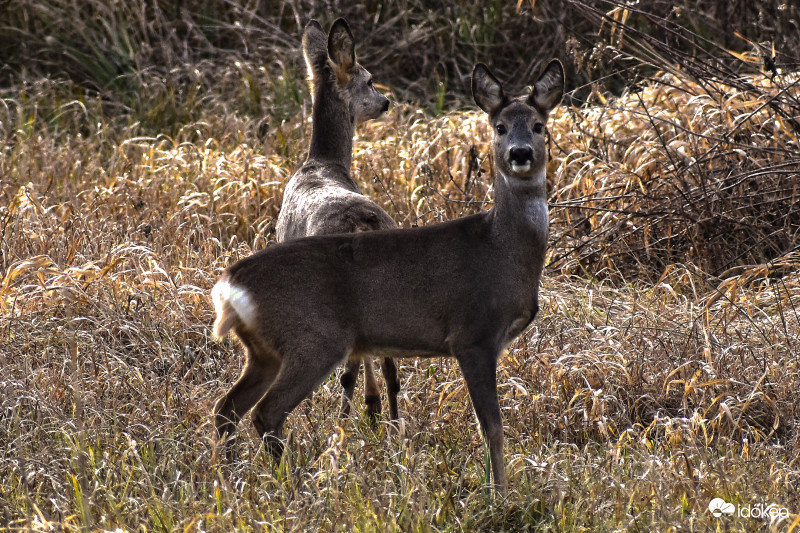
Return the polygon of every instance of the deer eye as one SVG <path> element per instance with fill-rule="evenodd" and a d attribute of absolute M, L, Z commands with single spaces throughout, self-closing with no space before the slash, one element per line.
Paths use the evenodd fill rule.
<path fill-rule="evenodd" d="M 372 88 L 374 86 L 373 84 L 373 80 L 370 78 L 367 82 L 368 87 Z"/>
<path fill-rule="evenodd" d="M 496 131 L 498 135 L 505 135 L 507 132 L 507 128 L 502 124 L 498 124 L 496 127 Z"/>
<path fill-rule="evenodd" d="M 541 123 L 536 123 L 533 128 L 534 133 L 539 134 L 541 134 L 543 130 L 543 124 Z"/>

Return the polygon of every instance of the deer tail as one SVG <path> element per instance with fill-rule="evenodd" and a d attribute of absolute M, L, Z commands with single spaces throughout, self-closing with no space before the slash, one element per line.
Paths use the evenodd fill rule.
<path fill-rule="evenodd" d="M 216 312 L 216 317 L 213 332 L 217 338 L 222 338 L 233 328 L 239 325 L 243 325 L 252 328 L 256 321 L 257 310 L 252 297 L 247 290 L 232 283 L 226 275 L 214 285 L 211 293 Z"/>

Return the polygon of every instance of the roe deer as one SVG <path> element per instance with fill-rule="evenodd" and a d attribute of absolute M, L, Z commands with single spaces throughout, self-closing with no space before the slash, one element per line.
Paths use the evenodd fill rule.
<path fill-rule="evenodd" d="M 327 36 L 317 21 L 311 20 L 304 29 L 302 45 L 312 96 L 312 135 L 308 156 L 304 164 L 293 176 L 286 187 L 276 229 L 278 243 L 312 235 L 321 235 L 396 228 L 393 219 L 371 200 L 364 196 L 350 174 L 354 129 L 361 122 L 378 117 L 389 108 L 389 100 L 375 89 L 370 73 L 356 61 L 353 36 L 346 21 L 338 18 L 333 24 Z M 374 421 L 381 410 L 380 395 L 371 360 L 368 356 L 365 360 L 365 402 L 369 417 Z M 344 390 L 341 409 L 342 417 L 348 414 L 362 359 L 350 358 L 340 379 Z M 382 363 L 391 420 L 398 419 L 397 398 L 399 387 L 396 368 L 391 358 L 384 358 Z"/>
<path fill-rule="evenodd" d="M 558 60 L 552 60 L 525 97 L 509 98 L 486 66 L 478 63 L 472 73 L 472 92 L 477 105 L 487 113 L 495 134 L 492 146 L 495 165 L 495 205 L 488 211 L 425 227 L 307 238 L 270 247 L 230 266 L 212 290 L 217 316 L 213 331 L 219 338 L 233 329 L 247 350 L 246 365 L 238 382 L 214 405 L 215 425 L 221 438 L 234 431 L 236 421 L 254 404 L 253 422 L 267 449 L 277 457 L 282 454 L 283 424 L 290 413 L 347 357 L 378 349 L 396 356 L 453 356 L 459 363 L 481 428 L 488 443 L 495 487 L 504 493 L 507 483 L 503 461 L 503 429 L 496 385 L 496 365 L 502 350 L 530 324 L 538 310 L 538 293 L 548 234 L 548 214 L 546 194 L 546 152 L 544 128 L 550 112 L 562 100 L 564 71 Z"/>

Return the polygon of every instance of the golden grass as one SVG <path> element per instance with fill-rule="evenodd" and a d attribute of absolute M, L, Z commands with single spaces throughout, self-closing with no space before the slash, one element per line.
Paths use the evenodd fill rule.
<path fill-rule="evenodd" d="M 350 530 L 367 531 L 538 530 L 799 530 L 800 449 L 796 392 L 800 384 L 800 257 L 796 250 L 754 264 L 744 261 L 711 276 L 716 244 L 693 233 L 693 219 L 662 214 L 639 221 L 630 215 L 680 205 L 668 180 L 684 180 L 700 203 L 699 175 L 687 170 L 717 142 L 725 157 L 711 158 L 705 191 L 725 189 L 723 168 L 733 162 L 780 170 L 779 151 L 798 141 L 780 120 L 740 94 L 718 101 L 676 77 L 598 107 L 559 109 L 551 125 L 552 235 L 540 316 L 502 359 L 499 374 L 511 491 L 506 501 L 492 501 L 486 493 L 483 448 L 455 362 L 406 360 L 400 365 L 402 432 L 336 417 L 340 388 L 332 378 L 290 416 L 288 454 L 280 466 L 269 463 L 246 423 L 236 448 L 240 459 L 228 464 L 215 455 L 209 413 L 214 399 L 238 376 L 242 351 L 235 341 L 211 339 L 212 307 L 207 293 L 224 266 L 269 244 L 285 182 L 302 159 L 310 130 L 305 111 L 255 143 L 255 125 L 232 117 L 205 116 L 183 128 L 192 143 L 167 137 L 139 138 L 115 131 L 65 135 L 35 124 L 30 131 L 6 131 L 1 145 L 0 236 L 0 520 L 11 530 Z M 479 112 L 453 112 L 434 117 L 399 104 L 386 117 L 359 128 L 353 168 L 364 190 L 405 226 L 431 224 L 491 206 L 489 131 Z M 742 506 L 764 502 L 789 509 L 790 516 L 774 522 L 710 516 L 706 505 L 715 496 Z M 777 191 L 787 184 L 777 172 L 759 177 Z M 792 188 L 775 198 L 775 206 L 789 205 L 798 193 Z M 746 140 L 728 141 L 733 129 L 745 132 L 752 149 L 737 148 Z M 728 201 L 735 202 L 741 190 L 733 187 Z"/>
<path fill-rule="evenodd" d="M 558 163 L 553 190 L 554 218 L 558 240 L 552 254 L 563 270 L 598 276 L 647 277 L 653 283 L 671 263 L 692 263 L 717 276 L 734 265 L 768 263 L 796 245 L 796 228 L 800 221 L 800 197 L 795 178 L 800 166 L 798 135 L 788 118 L 776 113 L 776 108 L 797 120 L 799 111 L 784 101 L 785 95 L 798 93 L 798 76 L 782 77 L 771 83 L 767 78 L 749 79 L 750 93 L 707 79 L 703 87 L 682 77 L 664 74 L 659 81 L 590 109 L 573 109 L 561 115 L 553 125 L 554 163 Z"/>

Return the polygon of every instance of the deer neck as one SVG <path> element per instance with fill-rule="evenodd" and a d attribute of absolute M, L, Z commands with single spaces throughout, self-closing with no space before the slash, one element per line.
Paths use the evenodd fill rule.
<path fill-rule="evenodd" d="M 308 159 L 324 160 L 342 165 L 349 173 L 352 157 L 353 137 L 355 130 L 353 116 L 347 104 L 342 98 L 338 89 L 331 83 L 321 83 L 316 87 L 312 110 L 312 133 Z"/>
<path fill-rule="evenodd" d="M 495 184 L 495 201 L 491 216 L 493 231 L 500 242 L 507 242 L 522 253 L 540 254 L 546 245 L 549 219 L 546 192 L 546 174 L 543 168 L 541 173 L 527 180 L 518 180 L 504 175 L 497 169 Z"/>

